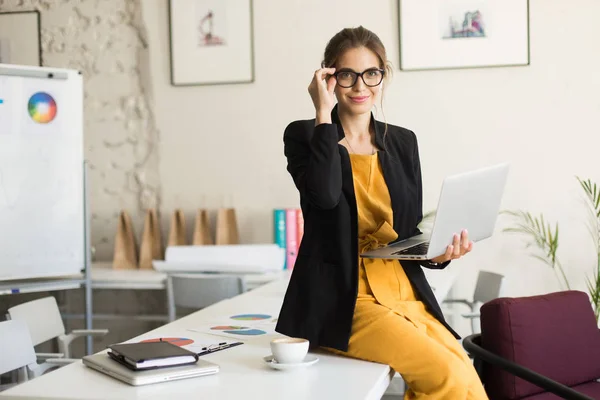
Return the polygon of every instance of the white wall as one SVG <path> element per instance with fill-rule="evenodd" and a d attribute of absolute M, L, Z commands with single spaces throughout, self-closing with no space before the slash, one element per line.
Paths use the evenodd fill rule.
<path fill-rule="evenodd" d="M 271 242 L 271 209 L 298 205 L 298 195 L 285 168 L 282 140 L 283 129 L 292 119 L 313 118 L 314 112 L 306 87 L 319 64 L 327 40 L 341 28 L 361 24 L 380 35 L 396 68 L 392 84 L 388 86 L 385 108 L 388 121 L 414 130 L 419 137 L 424 183 L 425 211 L 434 208 L 444 175 L 507 160 L 513 164 L 503 202 L 503 208 L 530 210 L 560 223 L 561 237 L 560 255 L 575 288 L 584 289 L 584 273 L 592 273 L 595 261 L 593 246 L 587 235 L 576 174 L 600 182 L 597 155 L 600 142 L 600 81 L 599 26 L 600 4 L 597 0 L 532 0 L 530 6 L 531 66 L 521 67 L 415 72 L 401 72 L 398 67 L 397 1 L 292 1 L 254 0 L 255 80 L 254 84 L 195 87 L 172 87 L 169 82 L 169 51 L 166 1 L 144 3 L 144 15 L 149 35 L 152 78 L 158 126 L 161 133 L 159 149 L 163 212 L 167 214 L 177 206 L 191 212 L 197 207 L 235 206 L 239 211 L 241 235 L 244 242 Z M 453 272 L 462 278 L 456 293 L 470 295 L 478 268 L 500 271 L 508 276 L 507 295 L 535 294 L 560 289 L 552 270 L 526 255 L 521 238 L 500 233 L 507 219 L 500 217 L 496 236 L 478 244 L 472 254 L 452 266 Z"/>
<path fill-rule="evenodd" d="M 358 1 L 254 0 L 255 83 L 251 84 L 196 87 L 174 87 L 170 85 L 167 0 L 114 1 L 83 0 L 69 3 L 50 0 L 3 0 L 0 12 L 39 8 L 42 13 L 42 44 L 46 65 L 82 69 L 86 82 L 86 154 L 92 165 L 92 239 L 102 260 L 110 258 L 117 213 L 122 207 L 132 211 L 139 236 L 143 214 L 134 208 L 159 204 L 165 221 L 175 207 L 183 207 L 191 217 L 196 207 L 234 206 L 238 209 L 243 242 L 271 242 L 271 209 L 298 205 L 298 196 L 284 165 L 282 131 L 290 120 L 313 117 L 314 111 L 306 89 L 314 70 L 319 66 L 326 41 L 340 29 L 361 24 L 375 31 L 386 45 L 396 73 L 387 89 L 385 109 L 388 121 L 414 130 L 419 137 L 425 188 L 425 211 L 434 208 L 444 175 L 506 160 L 513 164 L 502 207 L 531 210 L 561 224 L 560 257 L 575 288 L 585 290 L 584 274 L 592 273 L 595 263 L 593 246 L 585 229 L 585 214 L 575 174 L 600 182 L 596 153 L 600 143 L 600 77 L 600 27 L 597 23 L 600 7 L 598 0 L 530 0 L 531 66 L 525 67 L 417 72 L 398 71 L 397 0 Z M 449 268 L 461 278 L 455 294 L 469 296 L 479 268 L 500 271 L 508 276 L 507 295 L 535 294 L 559 289 L 557 279 L 549 268 L 526 255 L 521 238 L 500 233 L 507 219 L 500 217 L 496 236 L 477 245 L 473 253 Z M 146 35 L 150 52 L 149 64 L 145 59 Z M 143 27 L 138 17 L 140 3 L 143 8 Z"/>

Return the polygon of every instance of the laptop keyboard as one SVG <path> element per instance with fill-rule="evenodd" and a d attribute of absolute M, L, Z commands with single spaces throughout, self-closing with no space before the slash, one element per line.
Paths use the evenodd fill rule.
<path fill-rule="evenodd" d="M 429 244 L 429 242 L 425 242 L 420 244 L 392 253 L 394 255 L 404 255 L 408 254 L 421 255 L 426 255 L 428 250 Z"/>

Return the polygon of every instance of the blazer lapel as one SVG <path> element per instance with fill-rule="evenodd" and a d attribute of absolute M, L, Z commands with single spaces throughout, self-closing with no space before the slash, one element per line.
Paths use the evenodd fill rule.
<path fill-rule="evenodd" d="M 390 155 L 385 151 L 379 151 L 378 156 L 379 160 L 390 197 L 393 215 L 392 220 L 394 223 L 394 229 L 397 233 L 398 231 L 395 223 L 397 220 L 396 216 L 398 215 L 397 205 L 399 204 L 399 177 L 393 165 L 391 165 L 393 161 L 390 159 Z"/>
<path fill-rule="evenodd" d="M 347 149 L 342 145 L 338 144 L 338 148 L 341 160 L 342 180 L 342 191 L 348 202 L 351 213 L 351 219 L 356 222 L 356 229 L 358 229 L 357 222 L 357 204 L 354 189 L 352 169 L 349 153 Z M 337 104 L 332 111 L 332 122 L 337 124 L 338 134 L 338 141 L 342 140 L 345 137 L 344 132 L 337 113 Z"/>
<path fill-rule="evenodd" d="M 375 143 L 378 149 L 378 157 L 390 195 L 392 201 L 393 215 L 399 210 L 394 209 L 394 204 L 397 204 L 396 198 L 397 192 L 397 180 L 393 174 L 394 169 L 390 164 L 390 160 L 385 150 L 384 137 L 384 133 L 372 113 L 371 116 L 371 125 L 373 126 L 375 135 Z M 342 190 L 348 201 L 355 220 L 357 221 L 357 205 L 354 190 L 352 170 L 349 153 L 344 146 L 338 145 L 341 159 L 342 177 Z M 344 131 L 338 113 L 338 105 L 336 104 L 331 112 L 332 122 L 337 125 L 338 135 L 338 141 L 341 141 L 345 136 Z M 397 220 L 394 217 L 393 221 Z"/>

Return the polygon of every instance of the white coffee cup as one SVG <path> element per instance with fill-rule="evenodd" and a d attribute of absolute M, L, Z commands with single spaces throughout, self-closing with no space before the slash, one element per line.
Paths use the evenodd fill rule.
<path fill-rule="evenodd" d="M 279 338 L 271 341 L 270 345 L 273 357 L 274 357 L 275 361 L 281 364 L 293 364 L 303 362 L 307 354 L 309 346 L 309 341 L 301 338 Z"/>

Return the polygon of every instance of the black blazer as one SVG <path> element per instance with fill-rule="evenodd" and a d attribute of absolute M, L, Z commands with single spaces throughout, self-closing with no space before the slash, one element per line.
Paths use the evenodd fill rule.
<path fill-rule="evenodd" d="M 288 163 L 287 168 L 300 192 L 300 201 L 304 219 L 304 233 L 296 261 L 275 330 L 289 336 L 306 338 L 315 346 L 324 346 L 347 351 L 358 288 L 358 232 L 357 209 L 350 159 L 347 149 L 337 143 L 345 136 L 338 117 L 337 106 L 332 112 L 332 124 L 321 124 L 315 127 L 315 120 L 301 120 L 290 123 L 284 132 L 284 150 Z M 417 140 L 413 132 L 397 126 L 387 125 L 371 117 L 379 159 L 391 199 L 393 214 L 393 227 L 400 241 L 420 232 L 417 227 L 422 218 L 422 185 Z M 402 265 L 417 295 L 431 314 L 441 322 L 455 337 L 460 338 L 446 322 L 421 267 L 444 268 L 449 263 L 439 264 L 415 261 L 402 261 Z"/>

